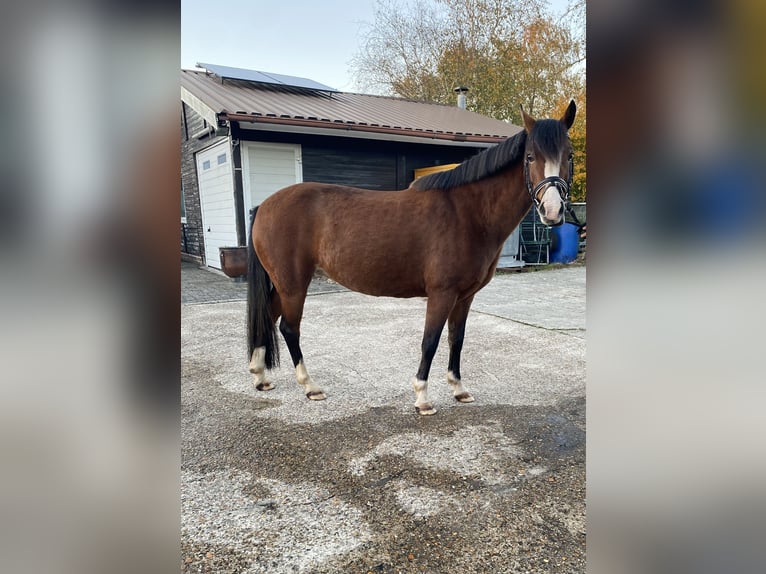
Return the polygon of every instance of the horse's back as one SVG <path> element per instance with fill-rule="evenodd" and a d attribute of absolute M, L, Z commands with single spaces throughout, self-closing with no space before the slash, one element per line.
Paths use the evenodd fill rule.
<path fill-rule="evenodd" d="M 369 223 L 382 215 L 391 216 L 393 212 L 392 207 L 396 205 L 398 192 L 380 192 L 340 185 L 313 183 L 308 182 L 295 184 L 282 189 L 268 197 L 259 207 L 255 224 L 256 232 L 282 235 L 289 234 L 294 241 L 301 237 L 310 236 L 316 241 L 335 235 L 333 231 L 340 229 L 348 230 L 353 227 L 364 226 L 370 231 Z M 333 238 L 341 242 L 343 233 Z"/>

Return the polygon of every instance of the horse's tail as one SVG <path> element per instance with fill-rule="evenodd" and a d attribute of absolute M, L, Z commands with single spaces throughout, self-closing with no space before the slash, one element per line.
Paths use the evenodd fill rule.
<path fill-rule="evenodd" d="M 265 346 L 265 368 L 270 369 L 279 365 L 279 350 L 275 322 L 271 313 L 271 302 L 273 285 L 269 276 L 258 258 L 254 248 L 253 239 L 253 227 L 258 207 L 251 209 L 250 228 L 250 234 L 248 242 L 248 263 L 247 280 L 248 284 L 247 313 L 248 360 L 250 360 L 256 346 Z"/>

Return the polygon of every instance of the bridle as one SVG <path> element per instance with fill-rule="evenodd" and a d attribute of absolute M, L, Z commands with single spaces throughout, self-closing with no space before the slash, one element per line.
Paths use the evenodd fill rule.
<path fill-rule="evenodd" d="M 529 174 L 529 156 L 527 155 L 524 162 L 524 175 L 527 188 L 535 207 L 539 210 L 540 202 L 537 198 L 538 193 L 543 189 L 551 185 L 556 187 L 561 198 L 568 211 L 571 211 L 569 204 L 570 189 L 573 178 L 574 167 L 573 158 L 573 154 L 570 154 L 569 158 L 568 181 L 558 176 L 550 176 L 541 180 L 537 185 L 533 186 Z M 561 221 L 553 226 L 561 225 L 565 219 L 562 217 Z"/>

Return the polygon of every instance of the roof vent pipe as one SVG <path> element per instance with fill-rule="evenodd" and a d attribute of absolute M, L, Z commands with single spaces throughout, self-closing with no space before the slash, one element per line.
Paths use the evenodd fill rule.
<path fill-rule="evenodd" d="M 454 91 L 458 94 L 457 99 L 457 107 L 461 109 L 466 109 L 466 98 L 465 94 L 469 91 L 469 88 L 462 86 L 454 87 Z"/>

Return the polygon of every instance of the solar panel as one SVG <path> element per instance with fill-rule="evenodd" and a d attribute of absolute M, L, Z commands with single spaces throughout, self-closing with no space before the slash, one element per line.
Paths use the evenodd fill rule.
<path fill-rule="evenodd" d="M 198 63 L 197 66 L 205 69 L 223 78 L 242 80 L 266 84 L 288 86 L 319 91 L 334 92 L 339 91 L 335 89 L 310 79 L 286 75 L 218 65 L 203 63 Z"/>

